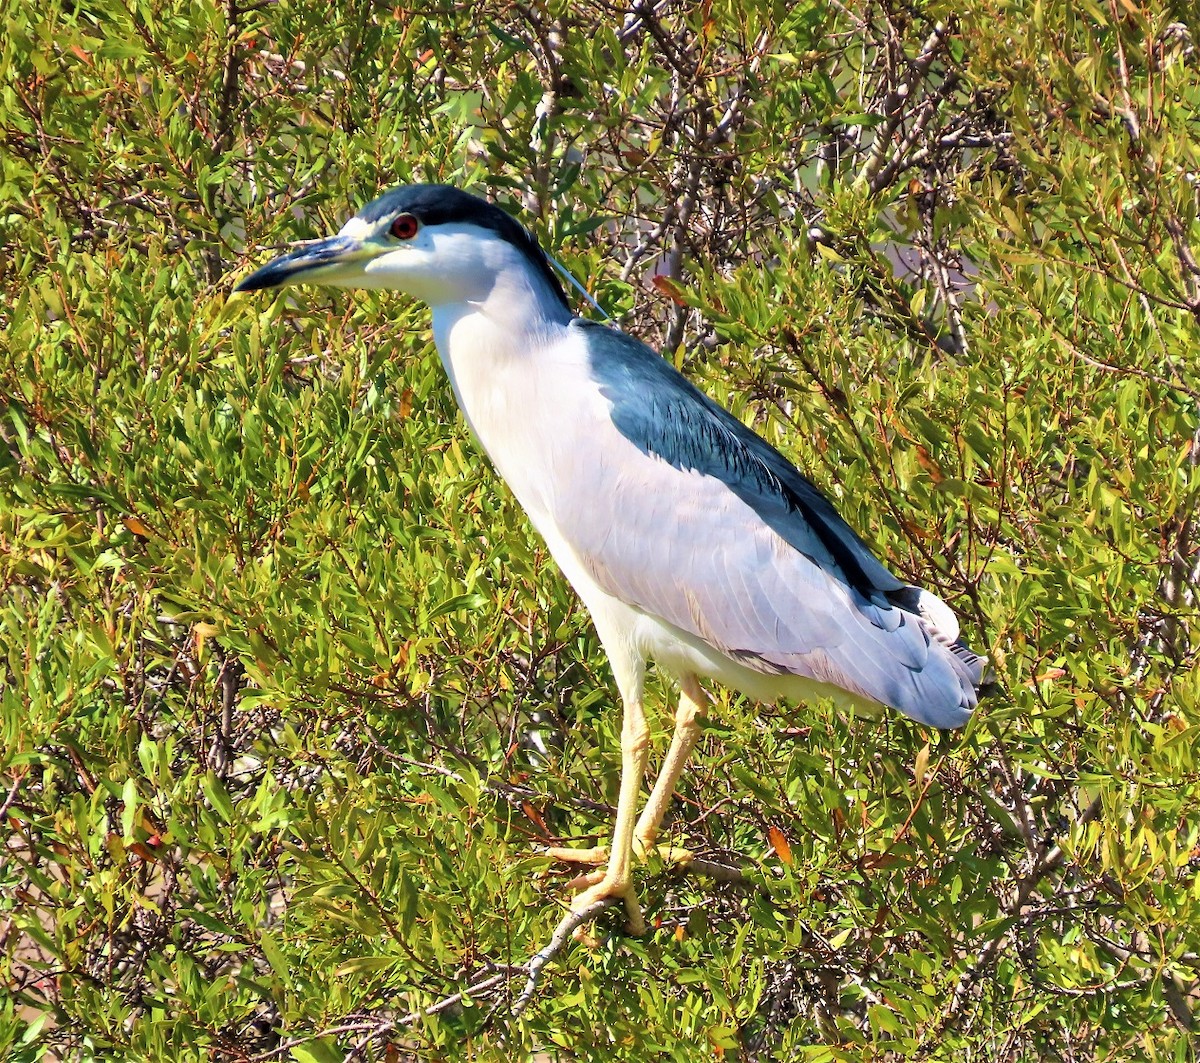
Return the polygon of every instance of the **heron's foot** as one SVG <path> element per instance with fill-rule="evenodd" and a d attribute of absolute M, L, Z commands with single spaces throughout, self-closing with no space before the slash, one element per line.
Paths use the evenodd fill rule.
<path fill-rule="evenodd" d="M 644 861 L 652 853 L 665 864 L 674 866 L 679 869 L 687 868 L 695 858 L 695 854 L 690 850 L 681 847 L 668 844 L 643 844 L 635 839 L 634 848 L 635 856 Z"/>
<path fill-rule="evenodd" d="M 579 877 L 572 883 L 587 886 L 573 898 L 571 912 L 578 913 L 584 911 L 599 901 L 614 898 L 623 901 L 626 912 L 626 930 L 630 935 L 640 936 L 646 932 L 646 926 L 641 907 L 631 877 L 627 872 L 623 880 L 607 869 Z M 591 947 L 595 947 L 597 943 L 584 924 L 574 928 L 573 937 Z"/>
<path fill-rule="evenodd" d="M 632 935 L 639 936 L 645 932 L 645 922 L 628 867 L 623 879 L 612 872 L 608 847 L 577 848 L 569 847 L 549 847 L 542 852 L 555 860 L 571 865 L 594 868 L 576 875 L 567 884 L 567 888 L 580 890 L 571 903 L 572 913 L 582 912 L 598 901 L 613 898 L 623 901 L 626 911 L 626 931 Z M 666 863 L 681 867 L 687 867 L 694 858 L 692 851 L 669 845 L 657 845 L 635 838 L 631 852 L 635 860 L 643 863 L 651 853 Z M 589 934 L 585 924 L 575 928 L 573 935 L 576 939 L 594 947 L 597 941 Z"/>
<path fill-rule="evenodd" d="M 585 848 L 564 846 L 560 847 L 545 847 L 540 853 L 558 862 L 575 865 L 596 866 L 607 864 L 608 860 L 608 848 L 604 846 Z"/>

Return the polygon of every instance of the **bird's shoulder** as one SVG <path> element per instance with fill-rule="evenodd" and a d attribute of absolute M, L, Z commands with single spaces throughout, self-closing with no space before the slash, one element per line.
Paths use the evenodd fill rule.
<path fill-rule="evenodd" d="M 870 598 L 906 586 L 883 565 L 819 490 L 781 453 L 680 374 L 674 366 L 636 338 L 603 324 L 576 319 L 571 326 L 581 330 L 586 344 L 588 370 L 610 407 L 610 417 L 617 430 L 639 449 L 682 470 L 697 472 L 720 480 L 788 543 L 805 554 L 830 556 L 838 567 L 837 575 Z"/>

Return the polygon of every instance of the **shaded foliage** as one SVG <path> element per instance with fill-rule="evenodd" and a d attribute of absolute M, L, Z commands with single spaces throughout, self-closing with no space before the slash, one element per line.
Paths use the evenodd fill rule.
<path fill-rule="evenodd" d="M 1197 620 L 1197 330 L 1200 319 L 1200 22 L 1192 4 L 1015 0 L 921 3 L 440 5 L 55 0 L 6 14 L 0 42 L 3 340 L 0 362 L 0 820 L 0 1053 L 11 1060 L 510 1058 L 1181 1060 L 1194 1058 L 1200 937 Z M 604 836 L 615 796 L 619 723 L 606 664 L 586 616 L 459 424 L 420 309 L 402 298 L 306 292 L 298 299 L 224 305 L 234 277 L 275 244 L 325 233 L 379 190 L 413 178 L 484 188 L 521 215 L 610 311 L 805 468 L 896 570 L 952 601 L 1004 687 L 964 732 L 939 736 L 900 720 L 841 720 L 829 706 L 765 707 L 720 697 L 673 811 L 672 834 L 741 881 L 644 869 L 653 933 L 632 941 L 605 915 L 601 948 L 561 954 L 519 1018 L 510 1008 L 558 916 L 564 881 L 533 852 L 540 841 Z"/>

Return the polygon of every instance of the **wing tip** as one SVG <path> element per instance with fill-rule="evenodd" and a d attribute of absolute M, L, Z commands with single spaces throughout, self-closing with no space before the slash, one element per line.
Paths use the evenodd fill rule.
<path fill-rule="evenodd" d="M 961 696 L 958 706 L 950 710 L 942 709 L 913 717 L 938 727 L 949 728 L 961 726 L 969 720 L 980 700 L 998 694 L 1002 689 L 986 655 L 976 653 L 962 641 L 959 621 L 950 606 L 938 596 L 920 587 L 908 585 L 897 591 L 887 593 L 887 597 L 903 610 L 917 615 L 932 641 L 943 648 L 958 680 Z"/>
<path fill-rule="evenodd" d="M 926 674 L 933 684 L 921 684 L 897 708 L 906 715 L 924 724 L 947 730 L 962 727 L 970 720 L 980 700 L 998 690 L 987 657 L 976 653 L 959 640 L 949 644 L 937 638 L 931 645 L 931 654 L 941 659 L 943 666 Z"/>
<path fill-rule="evenodd" d="M 898 590 L 886 592 L 887 599 L 901 609 L 917 615 L 921 619 L 932 638 L 948 647 L 959 642 L 961 631 L 957 616 L 947 603 L 931 592 L 914 585 L 907 585 Z"/>

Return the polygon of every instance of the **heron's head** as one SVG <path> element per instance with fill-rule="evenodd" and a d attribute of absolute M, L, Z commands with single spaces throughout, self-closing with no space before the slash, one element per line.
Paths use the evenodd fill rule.
<path fill-rule="evenodd" d="M 244 292 L 303 283 L 351 288 L 389 289 L 408 293 L 436 307 L 453 303 L 484 302 L 493 297 L 505 298 L 520 289 L 534 296 L 548 316 L 566 316 L 570 313 L 565 295 L 546 258 L 533 236 L 507 213 L 484 200 L 450 186 L 421 184 L 395 188 L 364 207 L 333 236 L 308 242 L 268 263 L 241 281 L 235 291 Z"/>

